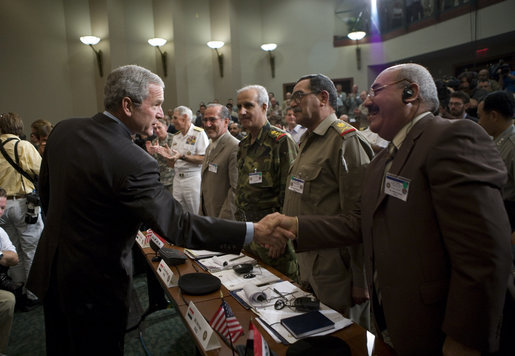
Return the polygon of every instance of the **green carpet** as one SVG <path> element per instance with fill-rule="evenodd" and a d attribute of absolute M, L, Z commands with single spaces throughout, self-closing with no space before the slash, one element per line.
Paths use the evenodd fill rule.
<path fill-rule="evenodd" d="M 192 356 L 197 354 L 194 342 L 175 309 L 171 308 L 158 311 L 151 314 L 144 320 L 139 329 L 128 332 L 125 336 L 125 355 L 147 355 L 143 343 L 150 355 Z M 28 312 L 15 312 L 14 321 L 9 344 L 6 354 L 10 356 L 21 356 L 46 355 L 43 313 L 43 308 L 40 306 Z M 134 277 L 134 288 L 137 297 L 131 305 L 131 311 L 130 320 L 138 320 L 141 313 L 148 308 L 148 299 L 146 283 L 146 278 L 144 274 L 139 274 Z"/>

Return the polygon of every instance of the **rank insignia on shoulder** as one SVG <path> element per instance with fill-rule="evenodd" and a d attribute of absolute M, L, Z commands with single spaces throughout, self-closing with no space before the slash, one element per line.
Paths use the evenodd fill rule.
<path fill-rule="evenodd" d="M 273 128 L 270 130 L 270 134 L 275 138 L 275 141 L 279 141 L 280 139 L 286 135 L 286 133 L 284 132 L 278 131 Z"/>
<path fill-rule="evenodd" d="M 343 121 L 336 123 L 336 126 L 340 134 L 340 136 L 342 136 L 350 132 L 356 131 L 355 127 Z"/>
<path fill-rule="evenodd" d="M 196 131 L 197 131 L 201 132 L 205 130 L 204 129 L 196 126 L 195 125 L 193 129 Z"/>

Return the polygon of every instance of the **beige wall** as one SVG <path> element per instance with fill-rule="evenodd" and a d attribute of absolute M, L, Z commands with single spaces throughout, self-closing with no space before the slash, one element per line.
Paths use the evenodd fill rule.
<path fill-rule="evenodd" d="M 35 119 L 42 118 L 55 122 L 71 116 L 89 116 L 102 109 L 102 90 L 105 78 L 111 69 L 124 64 L 140 64 L 162 76 L 161 60 L 158 51 L 147 44 L 147 38 L 164 37 L 170 41 L 162 49 L 167 52 L 168 74 L 165 80 L 165 109 L 185 104 L 196 110 L 200 101 L 209 102 L 215 97 L 223 103 L 230 97 L 235 98 L 235 90 L 244 85 L 258 83 L 281 96 L 283 83 L 294 81 L 304 74 L 320 72 L 334 78 L 353 77 L 360 88 L 365 88 L 373 79 L 374 72 L 366 66 L 388 63 L 472 41 L 470 27 L 474 18 L 470 14 L 378 44 L 362 46 L 362 70 L 357 72 L 354 46 L 333 48 L 332 41 L 335 30 L 335 0 L 44 0 L 0 0 L 0 111 L 15 111 L 21 114 L 27 126 Z M 478 39 L 515 30 L 515 23 L 511 18 L 515 10 L 515 0 L 509 0 L 478 11 Z M 79 36 L 90 33 L 103 38 L 96 48 L 102 50 L 104 61 L 104 77 L 100 79 L 93 51 L 78 40 Z M 220 51 L 224 56 L 224 77 L 220 78 L 216 54 L 204 44 L 211 39 L 221 39 L 227 43 Z M 276 42 L 276 77 L 272 79 L 267 55 L 258 47 L 265 42 Z"/>

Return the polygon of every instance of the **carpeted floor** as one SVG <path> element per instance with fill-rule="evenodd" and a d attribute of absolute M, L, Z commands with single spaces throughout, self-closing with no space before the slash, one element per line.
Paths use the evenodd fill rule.
<path fill-rule="evenodd" d="M 190 335 L 182 321 L 173 308 L 156 311 L 145 318 L 139 329 L 128 332 L 125 337 L 125 355 L 164 355 L 185 356 L 196 355 L 195 345 Z M 45 348 L 45 340 L 43 314 L 43 308 L 40 306 L 28 312 L 16 312 L 8 348 L 6 353 L 10 356 L 21 356 L 46 355 Z M 129 318 L 129 326 L 134 325 L 148 306 L 148 299 L 145 274 L 139 274 L 134 277 L 134 296 L 131 302 L 131 312 Z"/>

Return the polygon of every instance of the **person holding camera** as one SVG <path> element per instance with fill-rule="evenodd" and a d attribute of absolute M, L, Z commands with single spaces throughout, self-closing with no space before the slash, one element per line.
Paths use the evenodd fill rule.
<path fill-rule="evenodd" d="M 18 251 L 20 263 L 10 269 L 9 274 L 15 282 L 26 282 L 39 239 L 43 229 L 43 222 L 40 212 L 39 199 L 35 193 L 35 183 L 41 164 L 41 156 L 35 147 L 28 141 L 20 140 L 19 136 L 23 133 L 23 123 L 21 117 L 15 113 L 5 113 L 0 115 L 0 185 L 6 192 L 6 207 L 4 215 L 0 219 L 0 225 L 7 233 L 10 239 Z M 32 293 L 28 292 L 17 303 L 21 310 L 32 307 L 38 303 L 37 298 Z"/>
<path fill-rule="evenodd" d="M 15 303 L 15 293 L 21 288 L 22 284 L 13 282 L 7 275 L 7 271 L 10 266 L 15 266 L 18 262 L 18 256 L 15 247 L 11 242 L 6 232 L 0 227 L 0 353 L 4 353 L 8 343 L 11 328 L 13 320 Z M 0 217 L 2 216 L 6 208 L 7 196 L 5 189 L 0 188 Z"/>

